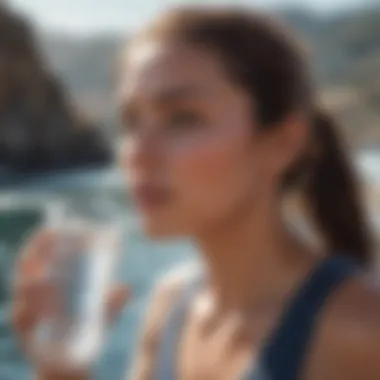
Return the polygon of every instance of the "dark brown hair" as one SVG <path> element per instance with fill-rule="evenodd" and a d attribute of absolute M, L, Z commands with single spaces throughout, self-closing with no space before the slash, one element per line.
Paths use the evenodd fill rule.
<path fill-rule="evenodd" d="M 309 151 L 297 161 L 284 178 L 284 187 L 293 187 L 299 183 L 300 178 L 308 178 L 303 184 L 305 199 L 317 226 L 332 253 L 348 255 L 366 264 L 370 258 L 370 242 L 366 219 L 357 188 L 358 183 L 351 163 L 348 158 L 332 117 L 318 106 L 314 99 L 314 90 L 305 53 L 298 43 L 286 29 L 267 15 L 242 9 L 222 8 L 189 7 L 173 9 L 157 19 L 139 35 L 143 38 L 150 37 L 184 43 L 208 49 L 221 58 L 231 78 L 251 95 L 258 113 L 258 120 L 260 128 L 267 130 L 276 126 L 289 114 L 296 110 L 304 110 L 310 117 L 311 144 Z"/>

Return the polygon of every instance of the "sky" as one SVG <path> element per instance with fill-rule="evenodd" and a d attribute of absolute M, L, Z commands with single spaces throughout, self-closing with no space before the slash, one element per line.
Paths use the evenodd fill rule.
<path fill-rule="evenodd" d="M 165 7 L 175 4 L 196 3 L 221 4 L 237 4 L 261 7 L 286 6 L 296 5 L 322 12 L 328 12 L 353 8 L 365 3 L 380 3 L 380 0 L 228 0 L 122 0 L 0 0 L 6 2 L 25 13 L 35 23 L 43 29 L 49 29 L 76 34 L 84 34 L 108 31 L 127 31 L 139 26 Z"/>

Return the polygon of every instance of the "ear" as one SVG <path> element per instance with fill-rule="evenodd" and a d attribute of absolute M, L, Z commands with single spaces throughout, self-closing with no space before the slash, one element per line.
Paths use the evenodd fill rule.
<path fill-rule="evenodd" d="M 271 149 L 275 156 L 275 163 L 277 168 L 280 172 L 285 170 L 297 160 L 307 148 L 310 134 L 310 128 L 308 120 L 305 114 L 300 112 L 295 112 L 286 117 L 281 123 L 274 128 L 274 133 L 272 134 Z"/>

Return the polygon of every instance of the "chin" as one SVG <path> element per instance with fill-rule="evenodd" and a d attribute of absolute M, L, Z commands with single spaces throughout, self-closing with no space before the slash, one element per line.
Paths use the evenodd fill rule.
<path fill-rule="evenodd" d="M 169 240 L 175 240 L 190 236 L 187 230 L 178 228 L 178 223 L 169 223 L 161 221 L 157 221 L 147 220 L 141 217 L 140 222 L 140 228 L 143 234 L 147 237 L 152 240 L 158 241 Z"/>

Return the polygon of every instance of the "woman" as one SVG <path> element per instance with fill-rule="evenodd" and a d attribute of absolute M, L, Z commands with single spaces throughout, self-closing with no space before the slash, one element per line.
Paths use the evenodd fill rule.
<path fill-rule="evenodd" d="M 153 239 L 190 236 L 198 246 L 204 265 L 195 275 L 174 274 L 157 287 L 151 303 L 132 375 L 133 380 L 216 379 L 336 380 L 380 379 L 380 298 L 357 268 L 370 262 L 370 247 L 364 214 L 356 189 L 356 181 L 337 135 L 332 119 L 318 107 L 304 55 L 283 29 L 266 17 L 244 11 L 190 8 L 174 10 L 158 18 L 135 38 L 124 57 L 120 93 L 120 114 L 124 127 L 121 163 L 129 177 L 132 197 L 141 215 L 144 231 Z M 316 249 L 288 228 L 281 213 L 284 195 L 296 189 L 302 193 L 324 244 Z M 25 295 L 31 292 L 31 286 L 16 286 L 14 321 L 18 332 L 26 343 L 36 317 Z M 20 279 L 31 278 L 47 246 L 46 234 L 41 234 L 27 247 L 19 273 Z M 60 374 L 49 374 L 40 367 L 37 371 L 40 379 L 51 380 L 60 378 Z M 121 298 L 119 291 L 112 299 L 115 310 Z M 84 379 L 87 374 L 72 374 L 71 378 Z"/>

